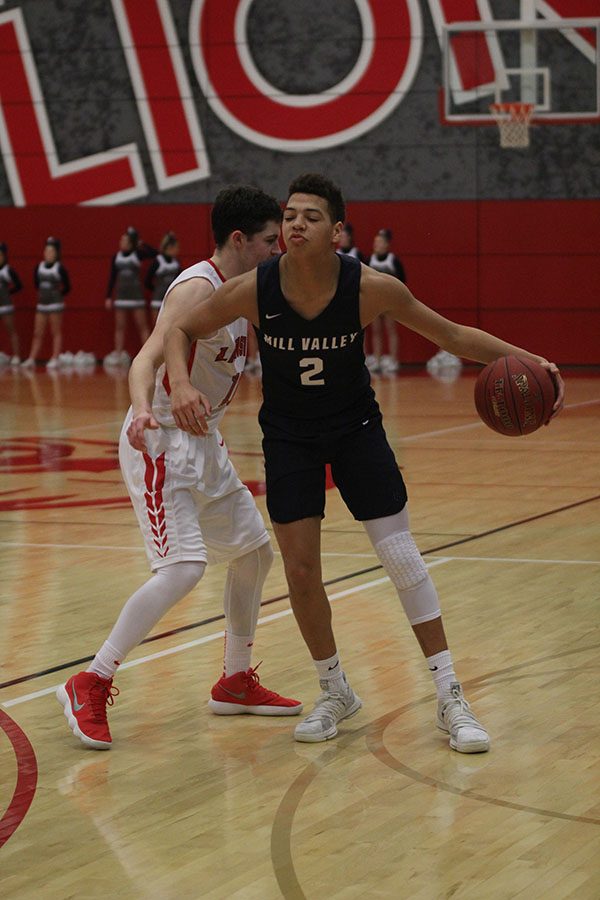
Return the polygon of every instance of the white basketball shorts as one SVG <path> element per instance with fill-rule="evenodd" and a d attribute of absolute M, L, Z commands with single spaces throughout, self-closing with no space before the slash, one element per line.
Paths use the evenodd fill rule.
<path fill-rule="evenodd" d="M 203 437 L 192 436 L 176 428 L 163 427 L 146 431 L 147 454 L 134 450 L 127 440 L 126 431 L 131 419 L 131 409 L 122 428 L 119 446 L 119 456 L 122 473 L 143 535 L 147 555 L 153 571 L 175 562 L 186 561 L 221 562 L 233 560 L 257 548 L 269 540 L 262 517 L 249 490 L 240 480 L 229 459 L 227 449 L 219 432 Z"/>

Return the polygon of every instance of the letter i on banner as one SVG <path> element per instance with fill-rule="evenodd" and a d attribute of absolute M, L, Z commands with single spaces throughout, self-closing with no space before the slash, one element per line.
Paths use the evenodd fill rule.
<path fill-rule="evenodd" d="M 119 31 L 154 172 L 159 189 L 164 190 L 209 177 L 210 167 L 177 34 L 167 0 L 112 0 L 113 10 Z"/>
<path fill-rule="evenodd" d="M 148 192 L 136 144 L 128 144 L 65 163 L 59 162 L 22 12 L 18 8 L 0 14 L 0 145 L 14 205 L 114 204 L 143 196 Z"/>

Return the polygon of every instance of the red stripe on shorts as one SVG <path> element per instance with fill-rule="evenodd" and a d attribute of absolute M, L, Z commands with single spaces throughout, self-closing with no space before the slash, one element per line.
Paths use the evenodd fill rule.
<path fill-rule="evenodd" d="M 144 495 L 148 517 L 155 545 L 160 556 L 164 558 L 168 552 L 168 536 L 166 526 L 166 516 L 163 499 L 163 490 L 166 472 L 165 459 L 165 452 L 153 459 L 147 454 L 143 454 L 145 465 L 144 479 L 146 488 Z"/>

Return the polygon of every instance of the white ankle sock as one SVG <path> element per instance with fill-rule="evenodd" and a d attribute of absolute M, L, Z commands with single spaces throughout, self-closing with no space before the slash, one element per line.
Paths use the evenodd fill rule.
<path fill-rule="evenodd" d="M 449 650 L 445 650 L 425 659 L 432 675 L 435 685 L 438 698 L 443 696 L 449 692 L 450 684 L 457 681 L 453 666 L 452 658 Z"/>
<path fill-rule="evenodd" d="M 341 691 L 344 686 L 343 672 L 337 651 L 332 657 L 322 660 L 313 660 L 320 682 L 326 681 L 328 686 L 327 690 L 336 691 Z"/>
<path fill-rule="evenodd" d="M 225 636 L 224 663 L 224 675 L 229 676 L 241 671 L 246 671 L 250 668 L 252 649 L 254 639 L 254 635 L 236 635 L 227 630 Z"/>
<path fill-rule="evenodd" d="M 113 677 L 125 654 L 123 654 L 107 641 L 106 641 L 99 650 L 94 659 L 86 671 L 95 673 L 105 679 L 109 679 Z"/>

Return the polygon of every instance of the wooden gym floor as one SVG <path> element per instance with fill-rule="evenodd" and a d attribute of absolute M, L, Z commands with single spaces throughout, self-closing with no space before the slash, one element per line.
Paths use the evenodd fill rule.
<path fill-rule="evenodd" d="M 376 384 L 388 431 L 409 487 L 413 531 L 437 583 L 457 673 L 493 740 L 489 754 L 468 756 L 453 753 L 436 727 L 433 685 L 397 600 L 360 526 L 330 489 L 323 536 L 324 565 L 343 665 L 365 705 L 332 742 L 310 746 L 292 741 L 294 718 L 214 717 L 205 706 L 209 689 L 220 673 L 223 567 L 210 569 L 197 590 L 160 622 L 153 639 L 136 650 L 116 678 L 121 693 L 109 715 L 115 745 L 109 753 L 87 752 L 71 734 L 54 695 L 55 686 L 83 667 L 103 641 L 128 595 L 149 576 L 140 537 L 119 473 L 116 442 L 129 397 L 124 373 L 0 373 L 1 428 L 0 549 L 2 564 L 0 619 L 0 895 L 7 900 L 86 898 L 347 900 L 351 898 L 596 900 L 600 895 L 600 723 L 598 682 L 600 571 L 600 373 L 566 373 L 568 407 L 550 427 L 521 440 L 497 436 L 477 420 L 472 401 L 473 372 L 445 384 L 413 369 Z M 318 691 L 314 670 L 290 613 L 279 555 L 267 581 L 254 656 L 264 684 L 302 699 L 309 710 Z M 245 378 L 222 428 L 235 464 L 264 506 L 257 410 L 261 386 L 256 378 Z"/>

